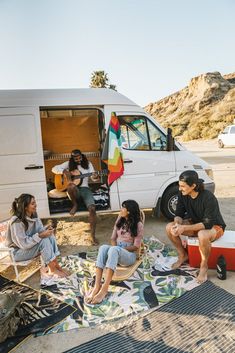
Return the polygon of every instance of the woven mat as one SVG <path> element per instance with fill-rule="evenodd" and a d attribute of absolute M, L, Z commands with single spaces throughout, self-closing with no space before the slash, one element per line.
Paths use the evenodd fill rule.
<path fill-rule="evenodd" d="M 107 353 L 111 352 L 120 353 L 134 353 L 138 352 L 153 353 L 157 352 L 162 353 L 235 353 L 235 296 L 218 287 L 208 281 L 203 284 L 184 294 L 184 295 L 161 307 L 137 321 L 130 326 L 105 335 L 67 351 L 64 353 Z"/>
<path fill-rule="evenodd" d="M 41 291 L 35 290 L 25 285 L 19 284 L 13 281 L 9 281 L 9 280 L 0 276 L 0 293 L 18 293 L 25 297 L 21 304 L 21 308 L 23 312 L 23 317 L 14 336 L 9 338 L 0 344 L 0 353 L 7 353 L 9 352 L 31 335 L 43 331 L 52 327 L 60 322 L 75 311 L 73 307 L 54 298 Z"/>

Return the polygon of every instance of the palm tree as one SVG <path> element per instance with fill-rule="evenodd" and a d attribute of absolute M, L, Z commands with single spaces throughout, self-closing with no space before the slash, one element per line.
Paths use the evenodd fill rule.
<path fill-rule="evenodd" d="M 104 73 L 106 72 L 101 70 L 99 71 L 94 71 L 91 76 L 90 87 L 95 88 L 107 88 L 108 86 L 108 81 L 109 81 L 107 73 Z"/>
<path fill-rule="evenodd" d="M 94 71 L 91 76 L 90 85 L 91 88 L 107 88 L 112 89 L 116 91 L 116 85 L 109 83 L 109 81 L 108 74 L 104 72 L 106 71 L 101 70 L 97 71 Z"/>

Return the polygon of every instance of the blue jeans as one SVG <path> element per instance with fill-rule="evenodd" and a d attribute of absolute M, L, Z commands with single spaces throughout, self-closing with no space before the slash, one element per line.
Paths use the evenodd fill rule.
<path fill-rule="evenodd" d="M 123 249 L 123 247 L 130 246 L 134 244 L 119 242 L 117 246 L 105 245 L 100 246 L 98 254 L 96 263 L 96 267 L 103 269 L 106 267 L 112 269 L 114 272 L 118 264 L 122 265 L 123 266 L 130 266 L 134 264 L 136 260 L 136 253 L 134 252 L 130 252 L 127 250 Z"/>
<path fill-rule="evenodd" d="M 46 238 L 42 238 L 40 242 L 29 249 L 22 249 L 18 248 L 14 250 L 14 256 L 16 261 L 26 261 L 31 259 L 39 255 L 40 254 L 44 263 L 44 264 L 48 264 L 56 258 L 60 253 L 57 246 L 56 239 L 54 235 L 52 235 Z"/>

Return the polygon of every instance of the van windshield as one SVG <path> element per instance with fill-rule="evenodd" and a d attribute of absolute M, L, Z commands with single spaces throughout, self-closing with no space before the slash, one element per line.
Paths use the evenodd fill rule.
<path fill-rule="evenodd" d="M 153 124 L 146 117 L 142 116 L 120 116 L 118 117 L 120 124 L 121 128 L 121 132 L 122 146 L 124 149 L 139 150 L 166 150 L 166 136 Z"/>

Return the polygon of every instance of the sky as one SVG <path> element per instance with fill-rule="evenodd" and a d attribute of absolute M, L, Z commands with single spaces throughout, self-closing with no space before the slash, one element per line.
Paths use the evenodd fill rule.
<path fill-rule="evenodd" d="M 88 88 L 92 71 L 103 70 L 107 73 L 111 83 L 116 85 L 118 91 L 142 106 L 154 102 L 183 88 L 188 84 L 191 78 L 207 72 L 218 71 L 222 74 L 235 72 L 235 23 L 234 19 L 235 1 L 231 0 L 0 0 L 0 89 L 74 88 Z"/>

